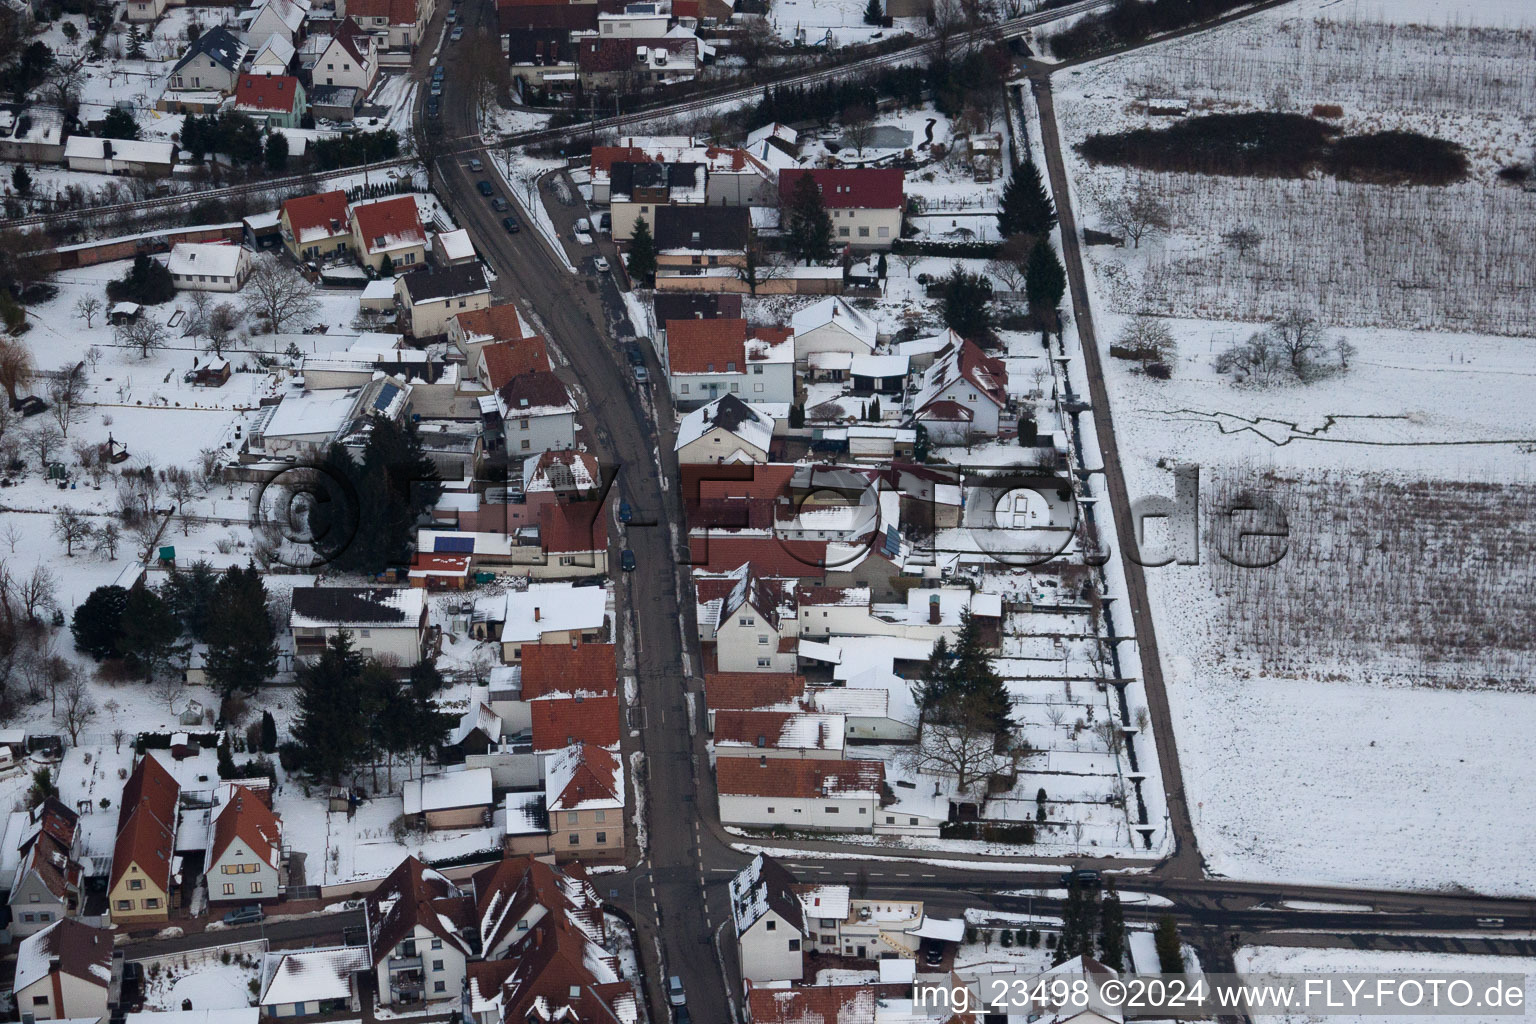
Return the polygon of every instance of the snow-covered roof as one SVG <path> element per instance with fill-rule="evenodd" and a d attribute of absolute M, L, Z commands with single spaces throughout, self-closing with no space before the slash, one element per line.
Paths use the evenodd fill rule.
<path fill-rule="evenodd" d="M 461 743 L 473 732 L 478 729 L 494 742 L 501 738 L 503 729 L 501 718 L 484 702 L 476 700 L 460 719 L 458 726 L 451 735 L 449 743 L 455 746 Z"/>
<path fill-rule="evenodd" d="M 326 627 L 417 628 L 426 605 L 426 593 L 419 588 L 318 587 L 294 587 L 292 593 L 292 608 L 289 626 L 315 628 Z"/>
<path fill-rule="evenodd" d="M 743 935 L 772 910 L 797 931 L 803 931 L 803 912 L 801 903 L 794 893 L 794 879 L 778 861 L 764 854 L 758 854 L 750 864 L 732 877 L 729 883 L 731 908 L 737 935 Z"/>
<path fill-rule="evenodd" d="M 510 792 L 506 795 L 504 804 L 506 821 L 505 830 L 507 835 L 514 836 L 544 834 L 549 832 L 547 816 L 542 811 L 542 794 L 538 792 Z"/>
<path fill-rule="evenodd" d="M 859 355 L 852 358 L 850 368 L 851 375 L 878 378 L 904 376 L 909 372 L 910 358 L 906 355 Z"/>
<path fill-rule="evenodd" d="M 452 231 L 438 232 L 437 237 L 437 244 L 445 259 L 454 262 L 463 259 L 475 258 L 476 252 L 466 229 L 461 228 Z"/>
<path fill-rule="evenodd" d="M 880 984 L 910 984 L 915 980 L 916 961 L 899 957 L 878 960 Z"/>
<path fill-rule="evenodd" d="M 408 781 L 403 788 L 403 810 L 406 816 L 435 811 L 480 806 L 489 806 L 492 802 L 493 782 L 491 768 L 478 768 L 455 772 L 448 772 L 426 778 Z"/>
<path fill-rule="evenodd" d="M 548 810 L 622 809 L 624 805 L 624 783 L 622 761 L 616 754 L 602 747 L 580 743 L 553 751 L 545 760 L 545 802 Z"/>
<path fill-rule="evenodd" d="M 362 293 L 363 300 L 379 300 L 383 299 L 392 300 L 396 291 L 393 280 L 380 278 L 369 282 L 365 286 Z"/>
<path fill-rule="evenodd" d="M 259 1006 L 240 1009 L 201 1009 L 166 1011 L 147 1011 L 125 1014 L 124 1024 L 258 1024 L 260 1017 Z"/>
<path fill-rule="evenodd" d="M 909 356 L 937 353 L 952 345 L 958 346 L 963 340 L 960 335 L 951 329 L 938 335 L 895 343 L 891 348 L 897 354 Z"/>
<path fill-rule="evenodd" d="M 791 323 L 796 335 L 801 335 L 828 325 L 838 326 L 872 349 L 876 342 L 878 332 L 875 323 L 839 296 L 830 296 L 799 311 L 793 315 Z"/>
<path fill-rule="evenodd" d="M 104 139 L 81 135 L 72 135 L 65 143 L 64 154 L 66 161 L 74 159 L 93 160 L 111 159 L 117 161 L 171 165 L 174 161 L 174 144 L 167 142 L 158 142 L 143 140 Z"/>
<path fill-rule="evenodd" d="M 529 584 L 527 591 L 506 593 L 505 599 L 502 643 L 536 642 L 544 632 L 597 630 L 605 624 L 610 596 L 606 588 L 589 586 L 577 587 L 567 583 Z"/>
<path fill-rule="evenodd" d="M 262 1006 L 334 999 L 345 999 L 351 996 L 353 974 L 368 969 L 370 965 L 369 951 L 366 946 L 341 946 L 265 954 L 262 975 L 266 979 L 261 996 Z"/>
<path fill-rule="evenodd" d="M 887 717 L 889 702 L 889 693 L 884 689 L 842 686 L 816 687 L 812 692 L 815 707 L 818 711 L 854 717 L 873 718 Z"/>
<path fill-rule="evenodd" d="M 272 33 L 257 51 L 252 61 L 253 65 L 288 67 L 295 54 L 295 48 L 291 40 L 280 33 Z"/>
<path fill-rule="evenodd" d="M 61 973 L 104 988 L 110 984 L 113 940 L 111 931 L 92 927 L 72 918 L 65 918 L 23 940 L 18 948 L 13 990 L 20 991 L 47 977 L 56 964 Z"/>
<path fill-rule="evenodd" d="M 812 918 L 844 920 L 849 916 L 851 891 L 848 885 L 805 885 L 797 887 L 796 891 L 806 916 Z"/>
<path fill-rule="evenodd" d="M 910 934 L 917 937 L 949 942 L 961 942 L 964 936 L 965 922 L 964 918 L 944 919 L 925 915 L 922 924 Z"/>
<path fill-rule="evenodd" d="M 725 430 L 764 452 L 770 449 L 774 426 L 773 419 L 732 395 L 727 394 L 687 414 L 679 426 L 675 448 L 679 450 L 715 429 Z"/>
<path fill-rule="evenodd" d="M 717 749 L 728 748 L 826 750 L 841 751 L 844 745 L 845 719 L 842 714 L 785 712 L 723 709 L 715 713 L 714 743 Z"/>
<path fill-rule="evenodd" d="M 174 275 L 215 275 L 228 278 L 236 278 L 243 251 L 240 246 L 226 243 L 179 243 L 172 247 L 168 262 L 168 269 Z"/>
<path fill-rule="evenodd" d="M 346 425 L 356 404 L 359 392 L 356 387 L 311 391 L 285 395 L 263 426 L 261 432 L 264 437 L 329 437 Z"/>

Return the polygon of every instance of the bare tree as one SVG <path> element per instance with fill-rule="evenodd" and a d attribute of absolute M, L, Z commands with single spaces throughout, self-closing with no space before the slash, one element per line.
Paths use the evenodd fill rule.
<path fill-rule="evenodd" d="M 210 311 L 207 329 L 207 350 L 221 357 L 230 340 L 232 334 L 239 322 L 241 312 L 233 303 L 225 302 L 217 305 Z"/>
<path fill-rule="evenodd" d="M 58 427 L 51 424 L 44 424 L 27 434 L 26 441 L 39 463 L 39 468 L 46 472 L 48 464 L 60 453 L 65 442 L 65 437 Z"/>
<path fill-rule="evenodd" d="M 1176 345 L 1171 331 L 1163 319 L 1145 314 L 1139 314 L 1130 318 L 1122 329 L 1117 339 L 1119 345 L 1134 352 L 1143 361 L 1157 360 L 1167 362 L 1176 355 Z"/>
<path fill-rule="evenodd" d="M 0 528 L 0 541 L 7 544 L 11 554 L 15 552 L 17 543 L 23 538 L 14 521 L 7 521 L 4 526 Z"/>
<path fill-rule="evenodd" d="M 18 339 L 0 336 L 0 386 L 4 388 L 13 406 L 19 398 L 19 389 L 23 388 L 30 379 L 33 371 L 33 363 L 29 348 Z"/>
<path fill-rule="evenodd" d="M 203 338 L 208 336 L 214 303 L 211 293 L 204 291 L 193 291 L 188 299 L 189 305 L 182 332 L 184 337 Z"/>
<path fill-rule="evenodd" d="M 288 326 L 307 325 L 319 311 L 319 303 L 315 300 L 313 286 L 297 271 L 278 261 L 275 256 L 259 256 L 245 286 L 246 309 L 251 315 L 268 323 L 273 333 L 283 333 Z"/>
<path fill-rule="evenodd" d="M 991 259 L 986 265 L 987 273 L 1002 284 L 1006 290 L 1014 292 L 1022 291 L 1026 276 L 1023 268 L 1016 262 L 1006 259 Z"/>
<path fill-rule="evenodd" d="M 86 350 L 85 357 L 90 366 L 93 373 L 97 370 L 99 362 L 104 354 L 100 346 L 94 344 Z"/>
<path fill-rule="evenodd" d="M 1143 179 L 1138 178 L 1133 182 L 1123 183 L 1118 189 L 1104 192 L 1096 198 L 1101 213 L 1108 222 L 1133 242 L 1133 247 L 1139 248 L 1140 239 L 1155 230 L 1166 230 L 1170 223 L 1168 210 L 1164 204 L 1147 186 Z"/>
<path fill-rule="evenodd" d="M 73 308 L 76 315 L 85 321 L 87 329 L 92 329 L 94 317 L 100 314 L 104 303 L 99 297 L 92 295 L 86 295 L 77 300 Z"/>
<path fill-rule="evenodd" d="M 42 611 L 55 605 L 57 584 L 56 577 L 51 569 L 39 562 L 29 576 L 11 579 L 11 587 L 28 621 L 35 622 L 39 621 Z"/>
<path fill-rule="evenodd" d="M 77 745 L 81 733 L 86 725 L 97 716 L 97 711 L 95 703 L 82 677 L 75 671 L 63 691 L 63 709 L 62 720 L 72 745 Z"/>
<path fill-rule="evenodd" d="M 140 358 L 147 359 L 152 351 L 164 348 L 169 340 L 169 334 L 165 327 L 152 319 L 142 316 L 137 319 L 120 325 L 116 328 L 115 335 L 116 343 L 124 347 L 138 349 Z"/>
<path fill-rule="evenodd" d="M 86 382 L 85 362 L 81 361 L 74 364 L 66 364 L 48 381 L 47 393 L 53 416 L 62 434 L 67 438 L 69 425 L 77 419 L 80 411 L 79 406 L 85 390 Z"/>
<path fill-rule="evenodd" d="M 185 503 L 198 494 L 198 486 L 191 472 L 181 467 L 172 467 L 166 470 L 166 480 L 169 494 L 176 503 L 178 513 L 185 516 Z"/>
<path fill-rule="evenodd" d="M 99 529 L 95 533 L 93 540 L 95 549 L 110 560 L 115 560 L 117 556 L 117 549 L 121 539 L 121 530 L 115 523 L 108 521 Z"/>
<path fill-rule="evenodd" d="M 142 561 L 147 561 L 152 553 L 155 544 L 159 538 L 162 524 L 158 517 L 151 515 L 140 515 L 130 525 L 129 529 L 136 542 L 137 557 Z"/>
<path fill-rule="evenodd" d="M 1222 239 L 1224 243 L 1236 251 L 1241 258 L 1246 258 L 1257 250 L 1262 240 L 1262 235 L 1254 228 L 1247 226 L 1240 226 L 1223 234 Z"/>
<path fill-rule="evenodd" d="M 906 251 L 894 254 L 893 258 L 905 268 L 906 276 L 910 279 L 915 266 L 925 258 L 922 253 L 914 251 Z"/>
<path fill-rule="evenodd" d="M 1293 308 L 1281 316 L 1269 329 L 1293 373 L 1300 379 L 1307 379 L 1327 343 L 1322 325 L 1314 315 L 1300 308 Z"/>
<path fill-rule="evenodd" d="M 66 544 L 66 556 L 72 558 L 74 544 L 87 542 L 95 531 L 90 519 L 70 508 L 62 508 L 55 515 L 53 526 L 54 535 Z"/>
<path fill-rule="evenodd" d="M 876 128 L 873 111 L 863 104 L 854 104 L 842 111 L 841 120 L 844 130 L 844 139 L 855 147 L 857 154 L 862 157 L 865 150 L 873 140 Z"/>
<path fill-rule="evenodd" d="M 174 714 L 186 691 L 186 686 L 183 672 L 172 665 L 157 674 L 154 681 L 157 694 L 169 712 Z"/>

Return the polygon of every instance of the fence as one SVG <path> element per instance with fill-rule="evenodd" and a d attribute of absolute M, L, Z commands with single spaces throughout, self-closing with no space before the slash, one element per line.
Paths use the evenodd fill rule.
<path fill-rule="evenodd" d="M 242 955 L 259 957 L 267 953 L 268 945 L 264 937 L 221 945 L 204 947 L 143 958 L 128 958 L 129 962 L 140 963 L 146 971 L 158 964 L 161 968 L 180 967 L 192 968 L 213 963 L 222 963 L 226 953 L 231 960 Z"/>

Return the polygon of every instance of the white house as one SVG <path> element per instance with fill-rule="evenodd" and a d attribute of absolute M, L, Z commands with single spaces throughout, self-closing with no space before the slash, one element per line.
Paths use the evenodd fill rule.
<path fill-rule="evenodd" d="M 169 0 L 131 0 L 126 6 L 124 17 L 130 22 L 139 23 L 147 23 L 157 21 L 169 5 Z"/>
<path fill-rule="evenodd" d="M 159 177 L 169 176 L 175 161 L 175 148 L 173 143 L 136 140 L 105 139 L 73 134 L 64 144 L 64 161 L 71 170 L 118 175 L 141 175 Z"/>
<path fill-rule="evenodd" d="M 376 37 L 362 30 L 351 17 L 344 19 L 332 34 L 311 45 L 307 44 L 302 62 L 310 72 L 312 84 L 318 86 L 353 87 L 365 92 L 372 88 L 379 69 L 379 64 Z"/>
<path fill-rule="evenodd" d="M 745 981 L 757 983 L 777 981 L 798 981 L 803 978 L 804 962 L 803 940 L 805 924 L 801 903 L 794 891 L 794 878 L 776 860 L 764 854 L 758 854 L 750 864 L 730 880 L 729 887 L 731 909 L 738 947 L 738 959 Z"/>
<path fill-rule="evenodd" d="M 807 307 L 794 314 L 791 321 L 795 339 L 795 360 L 803 364 L 812 354 L 829 353 L 843 353 L 853 357 L 869 355 L 874 350 L 877 340 L 877 329 L 875 323 L 840 297 L 830 296 Z"/>
<path fill-rule="evenodd" d="M 666 322 L 659 358 L 666 372 L 673 399 L 678 408 L 686 410 L 732 393 L 744 402 L 788 405 L 794 403 L 794 340 L 790 329 L 749 326 L 744 319 L 699 318 Z"/>
<path fill-rule="evenodd" d="M 25 823 L 23 837 L 17 845 L 16 869 L 9 881 L 10 931 L 16 939 L 27 937 L 74 913 L 78 909 L 83 873 L 76 849 L 80 834 L 78 826 L 79 816 L 54 796 L 29 812 L 19 812 Z"/>
<path fill-rule="evenodd" d="M 510 457 L 527 457 L 546 451 L 573 449 L 575 445 L 575 407 L 563 383 L 551 372 L 533 371 L 514 375 L 493 394 L 481 399 L 481 406 L 499 417 L 506 450 Z"/>
<path fill-rule="evenodd" d="M 281 76 L 289 74 L 296 51 L 292 40 L 283 34 L 275 32 L 268 36 L 257 50 L 248 68 L 248 73 L 261 76 Z"/>
<path fill-rule="evenodd" d="M 798 667 L 792 643 L 797 634 L 796 613 L 792 590 L 781 580 L 761 579 L 753 575 L 750 564 L 745 564 L 717 580 L 699 581 L 700 631 L 710 630 L 709 636 L 716 643 L 717 667 L 719 672 L 794 672 Z"/>
<path fill-rule="evenodd" d="M 394 1007 L 415 1006 L 423 1003 L 457 1001 L 462 997 L 467 959 L 474 949 L 469 939 L 476 927 L 473 901 L 441 873 L 426 867 L 415 857 L 407 857 L 363 902 L 369 954 L 376 974 L 378 1003 Z"/>
<path fill-rule="evenodd" d="M 798 182 L 805 176 L 809 175 L 821 193 L 823 204 L 832 220 L 835 245 L 859 249 L 888 249 L 900 237 L 906 201 L 903 169 L 862 168 L 782 170 L 779 175 L 780 206 L 791 205 Z"/>
<path fill-rule="evenodd" d="M 403 812 L 408 820 L 421 820 L 429 830 L 481 827 L 488 821 L 493 804 L 491 768 L 473 768 L 461 771 L 451 771 L 406 781 L 403 785 Z"/>
<path fill-rule="evenodd" d="M 681 422 L 674 447 L 680 464 L 723 463 L 768 463 L 775 421 L 769 416 L 728 393 L 713 401 L 686 414 Z"/>
<path fill-rule="evenodd" d="M 217 26 L 204 32 L 193 42 L 170 72 L 168 92 L 229 93 L 233 91 L 248 47 L 224 26 Z"/>
<path fill-rule="evenodd" d="M 245 33 L 247 42 L 253 44 L 277 35 L 292 43 L 296 41 L 306 16 L 306 9 L 290 0 L 265 0 L 250 20 Z"/>
<path fill-rule="evenodd" d="M 36 1019 L 101 1018 L 107 1013 L 107 999 L 112 973 L 113 934 L 110 930 L 92 927 L 71 918 L 66 918 L 23 940 L 18 948 L 13 986 L 15 1009 Z"/>
<path fill-rule="evenodd" d="M 776 827 L 805 830 L 871 832 L 880 804 L 884 773 L 884 762 L 873 760 L 762 759 L 753 757 L 730 757 L 718 759 L 716 769 L 721 821 L 726 824 L 765 828 Z"/>
<path fill-rule="evenodd" d="M 933 444 L 963 444 L 972 436 L 995 438 L 1007 403 L 1007 370 L 1003 360 L 987 356 L 970 340 L 961 340 L 959 344 L 949 344 L 937 354 L 933 363 L 924 373 L 921 385 L 912 405 L 914 420 L 926 428 Z"/>
<path fill-rule="evenodd" d="M 271 1018 L 301 1017 L 309 1015 L 360 1011 L 357 976 L 371 967 L 368 946 L 340 946 L 266 953 L 263 958 L 260 1009 L 263 1016 Z"/>
<path fill-rule="evenodd" d="M 418 339 L 437 336 L 446 333 L 451 318 L 466 311 L 489 308 L 490 302 L 490 288 L 482 267 L 477 260 L 450 266 L 429 268 L 399 275 L 396 279 L 396 300 L 407 315 L 411 334 Z"/>
<path fill-rule="evenodd" d="M 224 783 L 220 788 L 223 802 L 214 810 L 206 871 L 209 901 L 214 902 L 251 904 L 277 899 L 282 887 L 282 822 L 257 793 L 240 784 Z"/>
<path fill-rule="evenodd" d="M 402 667 L 412 666 L 421 660 L 427 639 L 427 613 L 425 590 L 417 588 L 323 587 L 294 587 L 290 622 L 297 658 L 311 659 L 319 656 L 328 640 L 344 630 L 350 633 L 354 647 L 366 655 L 380 658 Z"/>
<path fill-rule="evenodd" d="M 175 286 L 180 290 L 225 292 L 237 292 L 243 286 L 253 267 L 251 254 L 243 246 L 223 243 L 178 243 L 172 249 L 167 263 Z"/>

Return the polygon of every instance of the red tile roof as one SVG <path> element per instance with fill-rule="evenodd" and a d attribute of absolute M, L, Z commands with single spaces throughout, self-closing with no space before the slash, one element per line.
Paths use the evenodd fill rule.
<path fill-rule="evenodd" d="M 779 173 L 779 186 L 781 202 L 790 198 L 799 179 L 805 175 L 810 175 L 820 187 L 824 205 L 828 208 L 896 209 L 904 204 L 904 171 L 900 169 L 866 168 L 843 169 L 786 169 Z"/>
<path fill-rule="evenodd" d="M 536 751 L 555 750 L 578 743 L 601 747 L 618 745 L 620 736 L 620 715 L 616 694 L 602 697 L 547 697 L 530 702 L 532 725 L 533 746 Z M 531 645 L 524 645 L 525 656 Z"/>
<path fill-rule="evenodd" d="M 300 88 L 298 79 L 292 76 L 245 75 L 241 77 L 235 93 L 236 108 L 261 111 L 293 113 L 298 99 Z"/>
<path fill-rule="evenodd" d="M 387 17 L 389 25 L 414 25 L 418 17 L 418 0 L 349 0 L 346 6 L 348 17 L 361 18 Z"/>
<path fill-rule="evenodd" d="M 675 373 L 726 373 L 731 366 L 735 372 L 746 373 L 745 343 L 747 335 L 747 325 L 744 319 L 696 318 L 696 319 L 668 321 L 666 325 L 666 344 L 671 371 Z"/>
<path fill-rule="evenodd" d="M 133 864 L 165 893 L 169 894 L 180 787 L 153 754 L 145 754 L 125 784 L 120 804 L 118 830 L 114 850 L 109 889 L 115 888 Z"/>
<path fill-rule="evenodd" d="M 805 692 L 804 676 L 787 673 L 751 673 L 714 673 L 706 675 L 704 680 L 706 704 L 710 710 L 728 709 L 733 710 L 754 709 L 784 704 L 801 699 Z"/>
<path fill-rule="evenodd" d="M 713 735 L 717 744 L 742 745 L 756 748 L 758 739 L 763 739 L 763 749 L 841 749 L 843 742 L 841 726 L 833 727 L 826 718 L 821 719 L 815 736 L 801 734 L 810 733 L 809 729 L 790 729 L 790 725 L 802 722 L 802 712 L 730 709 L 721 709 L 716 712 Z"/>
<path fill-rule="evenodd" d="M 243 841 L 256 856 L 274 868 L 279 867 L 282 829 L 279 818 L 262 799 L 244 786 L 236 785 L 231 787 L 229 802 L 219 810 L 215 819 L 213 842 L 207 862 L 210 871 L 236 839 Z"/>
<path fill-rule="evenodd" d="M 629 146 L 597 146 L 592 149 L 590 157 L 590 168 L 592 172 L 605 174 L 610 172 L 612 165 L 617 162 L 644 162 L 650 160 L 647 151 L 639 147 Z"/>
<path fill-rule="evenodd" d="M 711 572 L 728 572 L 751 562 L 754 575 L 821 579 L 825 577 L 827 544 L 823 541 L 785 541 L 773 536 L 740 537 L 711 533 L 707 538 L 696 535 L 690 536 L 690 549 L 694 559 L 706 559 L 704 570 Z"/>
<path fill-rule="evenodd" d="M 625 800 L 617 755 L 604 747 L 586 743 L 577 743 L 572 754 L 577 760 L 575 768 L 565 786 L 547 807 L 550 811 L 577 806 L 587 801 L 608 799 L 622 804 Z"/>
<path fill-rule="evenodd" d="M 695 47 L 695 40 L 691 37 L 657 37 L 651 38 L 626 37 L 618 38 L 584 39 L 579 46 L 577 62 L 582 71 L 593 73 L 622 71 L 636 65 L 638 49 L 644 48 L 652 51 L 664 50 L 672 54 L 686 54 L 691 57 Z"/>
<path fill-rule="evenodd" d="M 370 252 L 410 241 L 425 243 L 425 232 L 420 219 L 417 203 L 413 196 L 408 195 L 354 206 L 352 211 L 362 243 Z"/>
<path fill-rule="evenodd" d="M 485 383 L 493 390 L 499 390 L 513 378 L 521 374 L 541 372 L 548 373 L 552 370 L 544 338 L 537 336 L 509 341 L 494 342 L 482 349 L 488 379 Z"/>
<path fill-rule="evenodd" d="M 606 552 L 608 547 L 606 505 L 598 502 L 571 502 L 543 505 L 539 511 L 540 546 L 546 555 L 567 554 L 598 551 Z"/>
<path fill-rule="evenodd" d="M 465 336 L 474 339 L 485 337 L 500 341 L 512 341 L 525 337 L 515 305 L 511 303 L 502 303 L 482 309 L 460 313 L 455 316 Z"/>
<path fill-rule="evenodd" d="M 568 644 L 524 644 L 521 648 L 522 699 L 531 700 L 551 694 L 573 694 L 579 691 L 592 694 L 615 694 L 617 690 L 615 645 L 603 643 L 582 643 L 573 647 Z"/>
<path fill-rule="evenodd" d="M 313 237 L 329 237 L 349 233 L 347 201 L 344 191 L 336 190 L 288 200 L 283 205 L 282 209 L 297 240 L 304 241 L 306 232 L 318 231 L 323 233 Z"/>
<path fill-rule="evenodd" d="M 798 760 L 786 758 L 769 759 L 765 766 L 757 757 L 723 757 L 717 761 L 717 786 L 720 794 L 764 797 L 809 798 L 844 795 L 853 796 L 878 793 L 884 781 L 884 763 L 872 760 Z"/>

